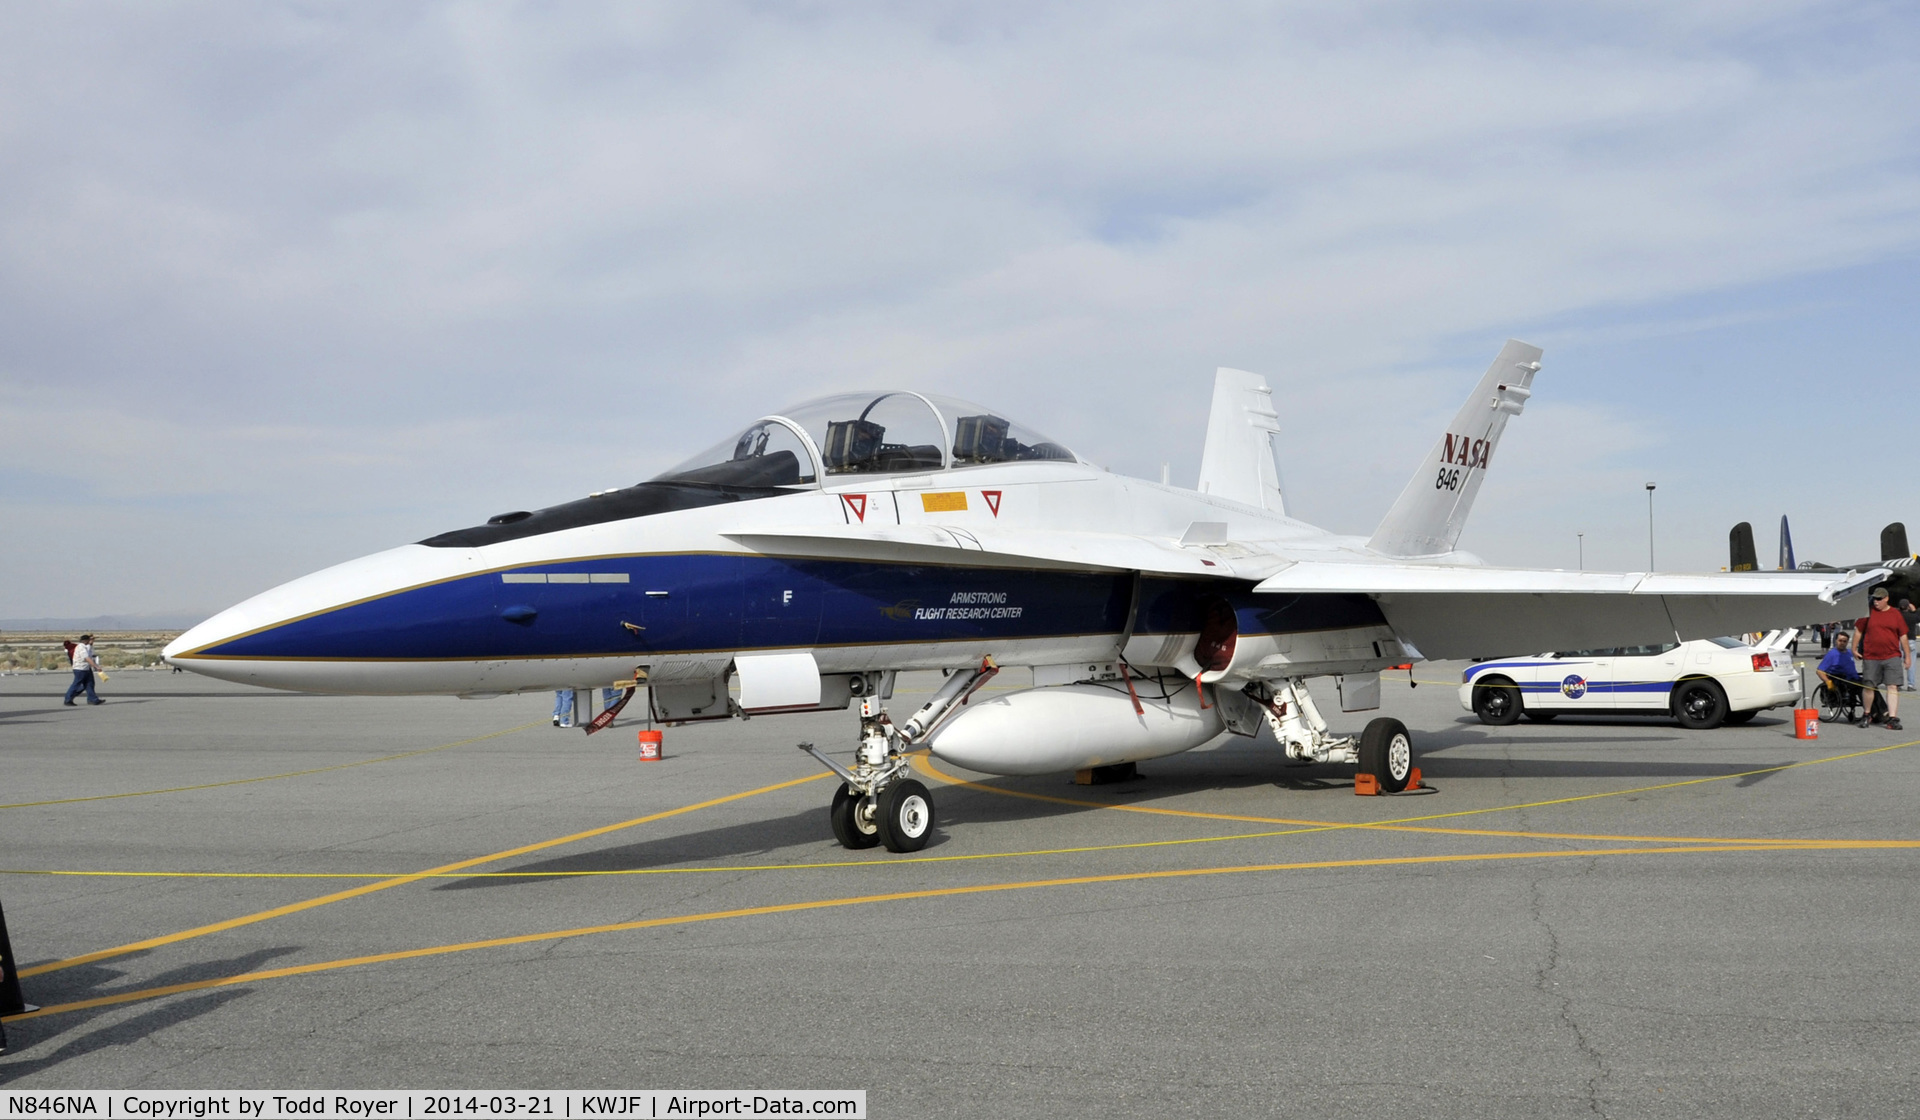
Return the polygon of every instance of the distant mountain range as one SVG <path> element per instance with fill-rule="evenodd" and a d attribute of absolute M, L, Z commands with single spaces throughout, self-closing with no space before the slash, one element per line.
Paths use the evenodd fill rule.
<path fill-rule="evenodd" d="M 208 618 L 210 614 L 182 613 L 106 615 L 83 618 L 30 618 L 0 619 L 0 631 L 71 631 L 75 632 L 100 631 L 184 630 Z"/>

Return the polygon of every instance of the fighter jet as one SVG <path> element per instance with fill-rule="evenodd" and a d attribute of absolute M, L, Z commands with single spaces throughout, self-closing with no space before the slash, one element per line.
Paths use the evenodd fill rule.
<path fill-rule="evenodd" d="M 1850 616 L 1846 601 L 1886 573 L 1661 574 L 1495 568 L 1456 546 L 1509 419 L 1525 411 L 1542 351 L 1509 340 L 1370 537 L 1334 535 L 1288 516 L 1276 459 L 1288 406 L 1254 373 L 1218 370 L 1198 483 L 1193 490 L 1112 474 L 1002 412 L 951 397 L 907 391 L 858 392 L 819 399 L 758 418 L 707 451 L 645 482 L 534 511 L 520 510 L 326 569 L 259 594 L 189 630 L 164 651 L 168 662 L 228 681 L 326 693 L 482 695 L 572 687 L 645 686 L 650 716 L 669 723 L 860 707 L 851 765 L 802 745 L 841 778 L 828 821 L 845 847 L 917 851 L 936 826 L 932 795 L 909 771 L 917 750 L 974 772 L 1014 775 L 1123 766 L 1269 727 L 1287 759 L 1355 765 L 1390 793 L 1405 788 L 1414 766 L 1413 737 L 1399 720 L 1375 717 L 1358 737 L 1333 732 L 1306 684 L 1333 676 L 1343 712 L 1378 709 L 1381 669 L 1410 661 L 1689 639 Z M 897 673 L 946 670 L 945 685 L 910 714 L 889 706 Z M 1031 668 L 1033 687 L 989 695 L 978 690 L 1001 666 Z"/>

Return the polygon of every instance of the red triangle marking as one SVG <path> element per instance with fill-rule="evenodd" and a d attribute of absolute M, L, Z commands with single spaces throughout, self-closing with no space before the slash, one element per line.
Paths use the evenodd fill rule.
<path fill-rule="evenodd" d="M 864 517 L 867 501 L 867 496 L 863 494 L 859 495 L 843 494 L 843 499 L 859 521 L 864 523 Z"/>
<path fill-rule="evenodd" d="M 980 491 L 996 519 L 1000 507 L 1002 492 L 997 490 L 991 491 Z"/>

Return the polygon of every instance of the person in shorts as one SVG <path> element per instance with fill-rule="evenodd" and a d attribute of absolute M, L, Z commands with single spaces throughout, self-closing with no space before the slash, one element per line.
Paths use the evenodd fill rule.
<path fill-rule="evenodd" d="M 1870 615 L 1857 621 L 1858 643 L 1857 654 L 1861 658 L 1862 683 L 1867 711 L 1871 711 L 1876 690 L 1883 695 L 1887 710 L 1885 725 L 1889 730 L 1904 730 L 1897 715 L 1898 697 L 1905 678 L 1905 670 L 1912 662 L 1912 649 L 1905 618 L 1891 605 L 1886 587 L 1879 587 L 1872 590 Z M 1863 714 L 1857 725 L 1865 728 L 1872 720 L 1871 714 Z"/>

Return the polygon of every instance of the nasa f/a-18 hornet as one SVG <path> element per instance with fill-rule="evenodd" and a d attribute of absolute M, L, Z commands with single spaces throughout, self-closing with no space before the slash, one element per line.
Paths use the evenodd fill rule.
<path fill-rule="evenodd" d="M 1288 759 L 1357 765 L 1389 792 L 1405 788 L 1414 765 L 1413 739 L 1400 721 L 1376 717 L 1358 737 L 1334 733 L 1307 688 L 1309 678 L 1334 676 L 1343 711 L 1378 709 L 1381 669 L 1409 661 L 1703 637 L 1846 616 L 1842 601 L 1885 573 L 1609 574 L 1492 567 L 1455 546 L 1509 419 L 1525 409 L 1542 351 L 1509 340 L 1370 538 L 1334 535 L 1287 516 L 1276 455 L 1284 405 L 1254 373 L 1218 371 L 1198 483 L 1192 490 L 1112 474 L 993 409 L 937 395 L 885 390 L 827 397 L 760 418 L 706 452 L 648 481 L 535 511 L 517 511 L 326 569 L 259 594 L 189 630 L 164 651 L 169 662 L 219 679 L 327 693 L 481 695 L 644 683 L 651 717 L 669 723 L 860 707 L 857 743 L 850 766 L 802 744 L 841 779 L 828 816 L 845 847 L 917 851 L 934 830 L 933 797 L 908 771 L 915 750 L 983 774 L 1020 775 L 1115 766 L 1189 750 L 1226 732 L 1254 736 L 1264 722 Z M 931 699 L 908 714 L 888 709 L 897 672 L 939 669 L 949 674 Z M 977 692 L 1001 666 L 1031 667 L 1033 687 L 1006 693 Z"/>

